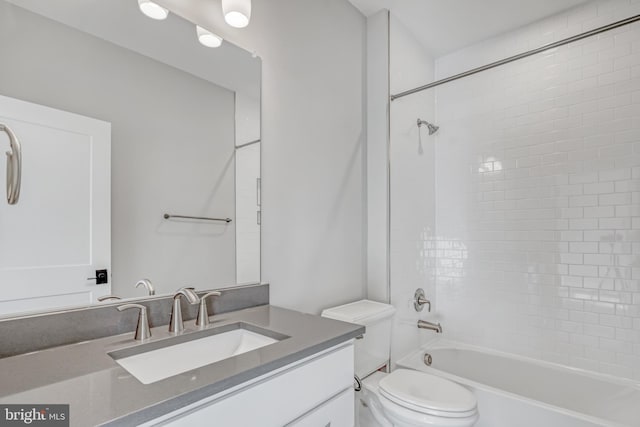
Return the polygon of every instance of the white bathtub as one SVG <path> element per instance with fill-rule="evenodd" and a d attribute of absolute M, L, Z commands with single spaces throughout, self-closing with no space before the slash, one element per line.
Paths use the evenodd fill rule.
<path fill-rule="evenodd" d="M 399 361 L 398 366 L 439 375 L 451 379 L 468 387 L 477 396 L 480 419 L 475 427 L 562 427 L 611 426 L 640 426 L 640 384 L 519 356 L 440 339 L 435 339 Z M 432 356 L 432 364 L 429 368 L 423 361 L 425 352 Z"/>

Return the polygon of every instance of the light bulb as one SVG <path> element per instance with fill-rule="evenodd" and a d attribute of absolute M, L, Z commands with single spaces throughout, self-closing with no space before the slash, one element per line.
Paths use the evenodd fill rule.
<path fill-rule="evenodd" d="M 198 39 L 201 44 L 207 47 L 215 48 L 221 46 L 223 39 L 217 35 L 199 26 L 196 26 Z"/>
<path fill-rule="evenodd" d="M 151 18 L 157 20 L 163 20 L 167 18 L 169 11 L 163 7 L 149 0 L 138 0 L 139 7 L 142 13 Z"/>
<path fill-rule="evenodd" d="M 225 20 L 230 26 L 237 28 L 245 28 L 249 23 L 251 15 L 251 0 L 222 0 L 222 7 Z"/>

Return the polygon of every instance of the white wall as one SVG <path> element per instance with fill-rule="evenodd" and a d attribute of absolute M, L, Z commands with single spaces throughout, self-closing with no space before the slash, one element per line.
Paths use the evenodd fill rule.
<path fill-rule="evenodd" d="M 583 368 L 640 380 L 640 167 L 640 24 L 634 24 L 437 88 L 437 121 L 441 128 L 436 139 L 437 179 L 437 305 L 447 337 Z M 594 2 L 511 33 L 469 47 L 437 60 L 438 78 L 640 12 L 640 3 L 617 0 Z"/>
<path fill-rule="evenodd" d="M 234 217 L 233 157 L 234 153 L 234 93 L 171 67 L 2 2 L 0 56 L 12 59 L 0 66 L 0 94 L 112 122 L 112 292 L 124 296 L 144 295 L 144 289 L 133 289 L 134 282 L 143 277 L 151 279 L 159 292 L 170 292 L 181 286 L 190 285 L 202 288 L 235 283 L 235 224 L 222 225 L 168 222 L 161 218 L 164 212 L 191 215 Z M 27 174 L 28 159 L 24 159 Z"/>
<path fill-rule="evenodd" d="M 390 217 L 391 240 L 390 255 L 391 302 L 397 309 L 395 318 L 392 342 L 392 363 L 433 336 L 434 332 L 417 329 L 417 319 L 437 321 L 438 307 L 435 300 L 435 256 L 429 245 L 435 235 L 435 163 L 434 150 L 436 138 L 428 135 L 426 127 L 417 128 L 417 118 L 436 123 L 433 91 L 424 93 L 392 101 L 390 109 L 390 156 L 391 160 L 390 175 L 391 206 Z M 433 78 L 435 63 L 409 30 L 391 13 L 390 28 L 390 91 L 396 93 L 421 85 Z M 428 313 L 426 308 L 418 314 L 413 307 L 413 297 L 417 288 L 423 288 L 427 297 L 433 304 L 433 313 Z"/>
<path fill-rule="evenodd" d="M 366 278 L 367 298 L 371 300 L 389 303 L 389 261 L 388 257 L 389 237 L 389 90 L 389 10 L 383 10 L 367 18 L 367 137 L 366 152 L 367 162 L 366 166 L 367 180 L 367 208 L 366 219 L 367 231 L 366 240 L 367 254 L 366 258 L 367 272 Z"/>
<path fill-rule="evenodd" d="M 262 250 L 262 280 L 271 283 L 271 303 L 316 314 L 326 307 L 362 298 L 364 294 L 364 194 L 365 86 L 365 19 L 347 0 L 254 0 L 250 26 L 244 29 L 232 29 L 224 23 L 218 1 L 197 0 L 186 6 L 181 0 L 162 0 L 161 3 L 243 47 L 256 53 L 263 59 L 262 112 L 262 177 L 263 181 Z"/>

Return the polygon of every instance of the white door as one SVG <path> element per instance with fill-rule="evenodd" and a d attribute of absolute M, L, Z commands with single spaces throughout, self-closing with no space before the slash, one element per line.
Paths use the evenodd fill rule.
<path fill-rule="evenodd" d="M 111 127 L 109 123 L 6 97 L 0 95 L 0 121 L 12 129 L 22 145 L 22 178 L 20 198 L 17 204 L 9 206 L 3 193 L 0 198 L 0 315 L 19 312 L 54 308 L 90 303 L 100 296 L 110 293 L 110 162 Z M 109 283 L 97 285 L 95 280 L 91 280 L 99 269 L 108 269 Z M 0 157 L 0 192 L 5 192 L 6 161 Z M 9 147 L 5 133 L 0 133 L 0 152 Z"/>

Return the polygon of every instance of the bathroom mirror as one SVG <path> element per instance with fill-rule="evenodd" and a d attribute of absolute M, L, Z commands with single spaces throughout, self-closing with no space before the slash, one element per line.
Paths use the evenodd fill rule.
<path fill-rule="evenodd" d="M 100 297 L 136 298 L 149 295 L 144 285 L 134 286 L 142 279 L 150 279 L 156 295 L 170 293 L 183 286 L 207 289 L 260 281 L 260 99 L 261 59 L 225 40 L 218 49 L 199 44 L 195 25 L 171 12 L 165 20 L 154 20 L 142 14 L 136 0 L 0 0 L 0 121 L 12 129 L 21 144 L 21 194 L 17 203 L 9 206 L 4 195 L 0 200 L 0 317 L 97 303 Z M 0 150 L 9 149 L 8 139 L 0 131 Z M 7 164 L 0 160 L 0 180 L 5 180 Z"/>

